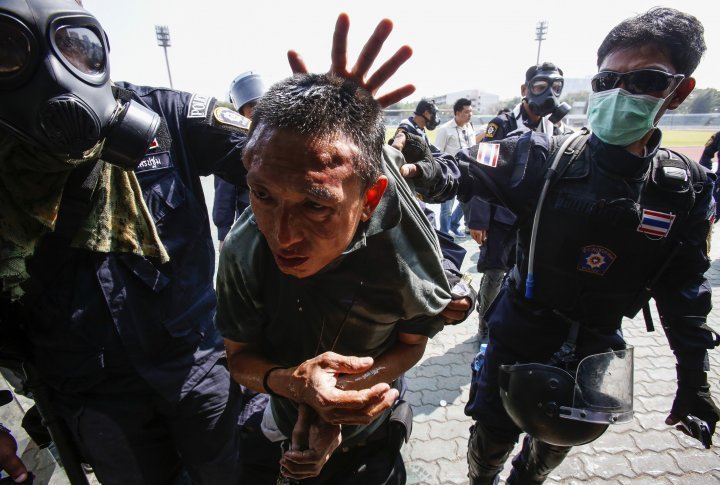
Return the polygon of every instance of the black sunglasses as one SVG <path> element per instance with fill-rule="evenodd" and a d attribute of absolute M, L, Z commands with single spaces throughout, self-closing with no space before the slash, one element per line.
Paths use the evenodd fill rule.
<path fill-rule="evenodd" d="M 616 88 L 621 82 L 624 89 L 633 94 L 648 94 L 662 92 L 668 89 L 676 79 L 679 84 L 685 77 L 683 74 L 671 74 L 663 71 L 651 69 L 641 69 L 622 73 L 611 71 L 601 71 L 592 78 L 591 85 L 593 92 L 601 92 Z"/>

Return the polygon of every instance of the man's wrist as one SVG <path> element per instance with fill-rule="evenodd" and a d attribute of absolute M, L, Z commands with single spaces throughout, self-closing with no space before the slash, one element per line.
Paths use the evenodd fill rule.
<path fill-rule="evenodd" d="M 283 397 L 274 391 L 270 384 L 270 378 L 273 372 L 286 369 L 286 367 L 280 366 L 274 366 L 267 369 L 263 377 L 262 384 L 263 389 L 266 394 L 277 397 Z"/>

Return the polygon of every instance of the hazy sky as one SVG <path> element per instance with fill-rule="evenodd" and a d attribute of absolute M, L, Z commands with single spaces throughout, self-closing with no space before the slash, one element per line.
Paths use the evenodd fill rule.
<path fill-rule="evenodd" d="M 224 98 L 230 83 L 237 74 L 249 70 L 260 72 L 270 83 L 290 75 L 285 53 L 292 48 L 302 53 L 311 71 L 328 70 L 332 32 L 338 12 L 349 12 L 351 22 L 349 46 L 350 59 L 354 60 L 362 45 L 380 19 L 386 17 L 394 21 L 395 27 L 380 58 L 385 59 L 400 45 L 409 44 L 415 54 L 386 86 L 395 87 L 407 83 L 416 84 L 417 90 L 410 100 L 465 89 L 476 89 L 497 94 L 503 99 L 518 96 L 525 70 L 536 61 L 535 25 L 540 19 L 549 21 L 549 31 L 541 49 L 541 60 L 553 61 L 563 69 L 567 77 L 585 77 L 596 73 L 596 50 L 607 32 L 621 20 L 657 5 L 674 7 L 697 16 L 705 26 L 708 50 L 695 75 L 699 87 L 720 87 L 720 4 L 715 0 L 672 0 L 659 4 L 658 0 L 551 1 L 501 0 L 496 2 L 474 1 L 399 2 L 368 0 L 325 0 L 319 1 L 249 0 L 84 0 L 85 7 L 97 17 L 108 33 L 111 47 L 111 70 L 113 79 L 158 86 L 169 86 L 163 51 L 156 43 L 154 25 L 169 25 L 173 45 L 168 50 L 174 88 Z"/>

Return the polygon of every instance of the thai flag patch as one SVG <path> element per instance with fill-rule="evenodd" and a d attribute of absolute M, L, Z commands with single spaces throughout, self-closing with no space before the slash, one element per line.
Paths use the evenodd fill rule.
<path fill-rule="evenodd" d="M 492 167 L 496 167 L 498 161 L 500 148 L 500 144 L 490 143 L 479 143 L 478 146 L 477 158 L 476 159 L 478 163 Z"/>
<path fill-rule="evenodd" d="M 641 221 L 637 229 L 637 231 L 660 237 L 666 237 L 669 232 L 673 222 L 676 216 L 673 214 L 643 209 Z"/>

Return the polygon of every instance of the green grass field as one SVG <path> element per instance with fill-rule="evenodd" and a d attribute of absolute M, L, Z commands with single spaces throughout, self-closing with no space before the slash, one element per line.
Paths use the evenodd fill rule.
<path fill-rule="evenodd" d="M 663 136 L 662 145 L 669 148 L 676 147 L 703 147 L 711 135 L 718 130 L 714 129 L 707 130 L 663 130 Z M 395 133 L 396 127 L 386 129 L 386 139 L 390 139 Z M 431 131 L 427 133 L 430 141 L 434 143 L 436 131 Z"/>

